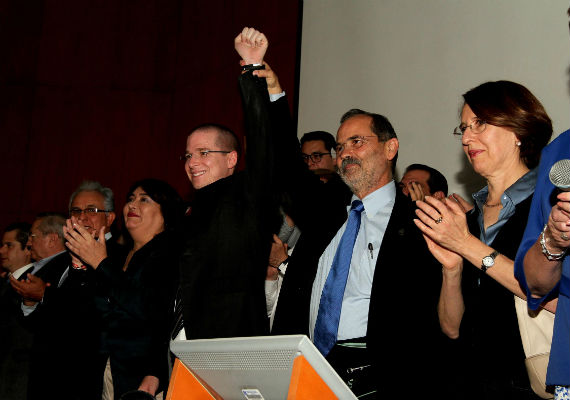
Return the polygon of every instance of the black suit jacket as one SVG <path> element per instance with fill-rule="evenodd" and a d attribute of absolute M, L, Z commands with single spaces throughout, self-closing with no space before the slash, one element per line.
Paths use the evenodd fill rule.
<path fill-rule="evenodd" d="M 460 341 L 463 346 L 461 363 L 469 372 L 465 384 L 472 388 L 473 398 L 477 398 L 479 389 L 482 382 L 499 387 L 510 387 L 513 383 L 517 387 L 531 391 L 527 372 L 524 364 L 525 356 L 518 325 L 513 294 L 502 285 L 478 268 L 466 262 L 463 268 L 462 283 L 462 291 L 465 304 L 465 310 L 460 329 Z M 515 212 L 502 227 L 490 246 L 512 260 L 514 260 L 525 229 L 532 200 L 532 194 L 515 206 Z M 478 221 L 479 211 L 476 206 L 467 218 L 470 232 L 479 238 L 480 232 Z"/>
<path fill-rule="evenodd" d="M 57 291 L 59 282 L 63 273 L 71 264 L 71 257 L 67 251 L 52 259 L 39 270 L 33 274 L 51 285 L 44 292 L 44 301 L 38 303 L 34 311 L 28 316 L 24 318 L 24 322 L 32 331 L 34 336 L 31 354 L 28 387 L 28 399 L 40 399 L 61 394 L 52 382 L 60 376 L 63 365 L 63 360 L 67 358 L 65 354 L 69 351 L 65 345 L 61 343 L 60 335 L 61 323 L 67 328 L 71 322 L 61 318 L 59 314 L 54 313 L 48 298 Z"/>
<path fill-rule="evenodd" d="M 0 399 L 22 399 L 26 398 L 30 354 L 33 338 L 32 333 L 22 325 L 21 298 L 13 289 L 8 278 L 0 280 L 0 383 Z"/>
<path fill-rule="evenodd" d="M 415 205 L 397 189 L 396 199 L 378 256 L 372 285 L 366 341 L 374 367 L 377 371 L 379 393 L 386 395 L 396 395 L 411 384 L 418 384 L 424 393 L 441 395 L 443 382 L 439 376 L 445 365 L 449 345 L 448 340 L 441 332 L 437 312 L 437 305 L 441 284 L 441 267 L 431 255 L 420 232 L 413 222 Z M 328 195 L 336 195 L 334 203 L 322 201 L 321 208 L 314 209 L 313 218 L 302 233 L 290 259 L 279 297 L 272 334 L 308 334 L 309 310 L 312 285 L 317 271 L 319 258 L 347 217 L 346 206 L 346 188 L 339 186 L 328 186 Z"/>
<path fill-rule="evenodd" d="M 266 313 L 264 284 L 272 235 L 281 224 L 276 197 L 275 186 L 286 179 L 281 172 L 287 168 L 287 161 L 278 158 L 274 149 L 288 147 L 298 148 L 298 141 L 293 137 L 287 142 L 280 133 L 286 127 L 271 125 L 269 103 L 265 80 L 254 77 L 251 72 L 239 76 L 245 110 L 247 139 L 246 170 L 219 180 L 197 191 L 185 233 L 185 243 L 180 265 L 181 294 L 183 301 L 184 326 L 187 339 L 246 336 L 261 336 L 269 333 L 269 325 Z"/>
<path fill-rule="evenodd" d="M 420 232 L 413 222 L 415 206 L 409 199 L 397 190 L 396 201 L 381 245 L 375 270 L 371 295 L 366 341 L 376 368 L 380 372 L 383 367 L 389 366 L 388 370 L 379 375 L 378 390 L 384 394 L 396 394 L 403 388 L 418 384 L 424 394 L 441 394 L 442 381 L 440 376 L 443 366 L 446 339 L 440 329 L 437 308 L 441 284 L 441 265 L 432 257 Z"/>
<path fill-rule="evenodd" d="M 166 388 L 168 377 L 168 347 L 175 295 L 178 282 L 178 268 L 179 246 L 177 236 L 171 232 L 161 232 L 133 254 L 127 269 L 122 271 L 127 256 L 126 251 L 111 255 L 102 261 L 95 272 L 99 287 L 96 298 L 97 308 L 101 314 L 103 328 L 102 352 L 105 359 L 110 358 L 115 398 L 117 399 L 126 392 L 137 389 L 143 378 L 148 375 L 159 377 L 159 391 Z"/>
<path fill-rule="evenodd" d="M 50 283 L 53 287 L 57 287 L 61 276 L 67 267 L 71 265 L 71 258 L 68 252 L 65 251 L 52 259 L 46 264 L 37 272 L 33 271 L 33 275 L 42 278 L 43 282 Z"/>
<path fill-rule="evenodd" d="M 68 399 L 101 399 L 101 394 L 105 359 L 100 352 L 101 340 L 103 329 L 101 315 L 96 306 L 97 296 L 101 296 L 101 288 L 96 278 L 96 271 L 87 265 L 85 270 L 72 269 L 70 256 L 66 253 L 57 269 L 63 272 L 55 274 L 45 268 L 51 267 L 48 263 L 40 272 L 45 279 L 51 280 L 51 286 L 46 289 L 43 300 L 28 318 L 35 328 L 37 353 L 33 357 L 42 359 L 34 361 L 32 379 L 30 383 L 33 387 L 31 395 L 37 397 L 48 395 Z M 111 240 L 106 242 L 108 255 L 122 254 L 122 247 Z M 61 380 L 62 375 L 66 377 L 66 385 L 53 385 L 54 381 Z M 61 280 L 62 274 L 66 274 L 65 279 Z M 40 363 L 39 367 L 34 363 Z"/>

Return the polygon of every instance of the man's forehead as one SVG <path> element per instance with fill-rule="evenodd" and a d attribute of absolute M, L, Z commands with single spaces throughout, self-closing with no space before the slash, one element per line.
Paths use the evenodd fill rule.
<path fill-rule="evenodd" d="M 336 139 L 339 143 L 344 141 L 351 137 L 358 136 L 365 136 L 369 135 L 374 134 L 371 129 L 371 125 L 372 117 L 365 115 L 356 115 L 351 117 L 342 123 L 337 132 L 337 137 Z"/>
<path fill-rule="evenodd" d="M 15 240 L 16 234 L 17 233 L 16 230 L 11 230 L 13 231 L 8 231 L 3 233 L 2 240 L 3 244 L 4 243 L 10 242 Z"/>
<path fill-rule="evenodd" d="M 310 149 L 311 152 L 319 150 L 326 151 L 326 148 L 323 140 L 311 140 L 311 141 L 307 141 L 303 143 L 302 147 L 302 151 L 304 151 L 304 149 Z"/>
<path fill-rule="evenodd" d="M 218 138 L 219 133 L 216 129 L 212 128 L 203 128 L 193 132 L 188 136 L 187 141 L 187 148 L 191 146 L 199 148 L 210 146 L 215 143 Z"/>
<path fill-rule="evenodd" d="M 32 223 L 31 230 L 37 230 L 42 220 L 43 219 L 39 218 L 33 221 L 35 222 Z"/>
<path fill-rule="evenodd" d="M 410 178 L 418 180 L 420 179 L 426 181 L 428 180 L 430 176 L 429 172 L 428 172 L 424 170 L 414 169 L 416 170 L 410 170 L 405 173 L 403 177 L 403 179 L 408 179 Z"/>
<path fill-rule="evenodd" d="M 104 204 L 104 197 L 101 193 L 94 191 L 80 191 L 75 197 L 72 202 L 72 207 L 78 206 L 83 208 L 91 206 L 99 208 L 102 208 Z"/>

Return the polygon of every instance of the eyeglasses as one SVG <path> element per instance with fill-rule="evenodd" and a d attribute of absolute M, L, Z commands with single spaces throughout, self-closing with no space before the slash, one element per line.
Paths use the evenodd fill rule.
<path fill-rule="evenodd" d="M 475 119 L 472 123 L 468 125 L 466 124 L 460 124 L 459 126 L 454 129 L 453 134 L 458 137 L 459 137 L 463 136 L 467 128 L 471 129 L 472 133 L 477 134 L 479 134 L 483 132 L 486 128 L 486 122 L 480 119 Z"/>
<path fill-rule="evenodd" d="M 302 153 L 302 157 L 305 162 L 308 163 L 309 159 L 313 162 L 315 163 L 319 163 L 322 159 L 323 156 L 328 155 L 332 156 L 331 152 L 320 153 L 318 152 L 314 152 L 310 154 L 308 154 Z"/>
<path fill-rule="evenodd" d="M 228 154 L 232 152 L 230 151 L 214 150 L 199 150 L 198 153 L 200 159 L 204 159 L 208 157 L 208 154 L 213 153 L 217 153 Z M 190 160 L 195 156 L 191 153 L 187 153 L 179 157 L 180 160 L 185 162 Z"/>
<path fill-rule="evenodd" d="M 71 208 L 69 212 L 72 217 L 80 217 L 83 212 L 86 216 L 91 217 L 95 216 L 99 213 L 110 212 L 110 210 L 104 210 L 93 207 L 89 207 L 85 209 L 75 208 Z"/>
<path fill-rule="evenodd" d="M 368 143 L 368 138 L 372 138 L 381 139 L 376 135 L 370 135 L 366 136 L 353 136 L 343 143 L 337 143 L 335 150 L 337 154 L 337 156 L 345 150 L 356 149 L 361 148 L 364 144 Z"/>

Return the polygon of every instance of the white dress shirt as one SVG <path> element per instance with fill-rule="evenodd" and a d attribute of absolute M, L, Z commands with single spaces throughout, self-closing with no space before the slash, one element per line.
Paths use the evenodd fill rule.
<path fill-rule="evenodd" d="M 65 250 L 40 260 L 33 263 L 34 267 L 32 274 L 35 275 L 50 261 L 54 258 L 65 252 Z M 35 304 L 31 306 L 25 305 L 22 301 L 21 305 L 21 309 L 23 313 L 24 316 L 27 316 L 31 314 L 36 308 L 38 303 L 33 303 Z"/>
<path fill-rule="evenodd" d="M 24 272 L 34 265 L 33 263 L 29 263 L 29 264 L 19 268 L 11 274 L 14 279 L 18 280 Z"/>
<path fill-rule="evenodd" d="M 364 337 L 367 331 L 368 314 L 373 277 L 379 250 L 395 202 L 396 190 L 396 184 L 392 181 L 368 195 L 362 200 L 364 207 L 361 216 L 361 223 L 354 247 L 346 286 L 343 299 L 337 339 L 342 340 Z M 311 339 L 314 339 L 314 330 L 322 292 L 341 238 L 346 228 L 347 222 L 345 222 L 325 250 L 319 261 L 317 273 L 312 288 L 310 308 L 310 329 Z M 351 202 L 359 199 L 354 195 Z"/>

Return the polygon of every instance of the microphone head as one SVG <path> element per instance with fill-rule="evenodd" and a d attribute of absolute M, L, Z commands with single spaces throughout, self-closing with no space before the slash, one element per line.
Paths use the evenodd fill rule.
<path fill-rule="evenodd" d="M 570 191 L 570 159 L 562 159 L 555 163 L 550 169 L 549 178 L 553 185 L 560 189 L 564 191 Z"/>

